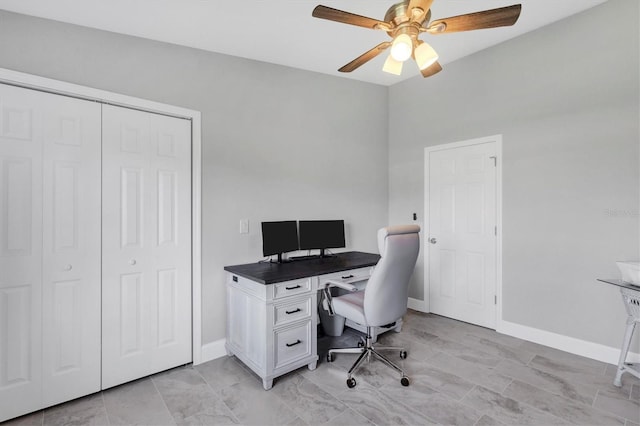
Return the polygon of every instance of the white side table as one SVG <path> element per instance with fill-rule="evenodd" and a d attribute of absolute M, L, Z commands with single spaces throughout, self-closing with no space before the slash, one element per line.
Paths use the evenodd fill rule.
<path fill-rule="evenodd" d="M 615 386 L 620 387 L 622 374 L 626 372 L 636 377 L 640 378 L 640 364 L 636 363 L 625 363 L 633 335 L 636 324 L 640 322 L 640 286 L 635 286 L 617 279 L 599 279 L 597 280 L 609 284 L 619 286 L 624 305 L 628 315 L 626 323 L 626 329 L 618 365 L 617 373 L 614 382 Z"/>

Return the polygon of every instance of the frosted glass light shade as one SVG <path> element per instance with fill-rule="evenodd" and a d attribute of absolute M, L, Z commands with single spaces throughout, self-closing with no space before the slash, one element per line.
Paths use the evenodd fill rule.
<path fill-rule="evenodd" d="M 420 70 L 424 70 L 430 66 L 438 60 L 438 55 L 432 47 L 426 43 L 422 42 L 415 50 L 414 54 L 415 56 L 416 62 Z"/>
<path fill-rule="evenodd" d="M 390 54 L 386 60 L 383 67 L 383 71 L 392 74 L 397 75 L 401 75 L 402 70 L 403 62 L 395 60 L 391 54 Z"/>
<path fill-rule="evenodd" d="M 403 62 L 407 60 L 411 56 L 413 49 L 413 44 L 410 36 L 404 33 L 398 35 L 394 40 L 391 49 L 391 55 L 396 61 Z"/>
<path fill-rule="evenodd" d="M 436 61 L 438 60 L 438 55 L 434 49 L 426 43 L 422 42 L 424 43 L 420 43 L 420 46 L 416 47 L 416 51 L 414 53 L 416 58 L 416 62 L 421 70 L 428 68 Z"/>

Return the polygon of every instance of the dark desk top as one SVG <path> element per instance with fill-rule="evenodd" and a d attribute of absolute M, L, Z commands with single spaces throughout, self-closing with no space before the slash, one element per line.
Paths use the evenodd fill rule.
<path fill-rule="evenodd" d="M 280 264 L 276 263 L 257 263 L 229 266 L 224 267 L 224 270 L 259 283 L 266 284 L 270 284 L 297 279 L 326 274 L 364 267 L 375 266 L 380 258 L 378 254 L 352 251 L 354 252 L 350 252 L 338 253 L 331 257 L 307 259 L 301 259 L 290 262 Z"/>
<path fill-rule="evenodd" d="M 598 281 L 614 285 L 620 287 L 626 288 L 640 292 L 640 286 L 635 285 L 625 282 L 620 279 L 598 279 Z"/>

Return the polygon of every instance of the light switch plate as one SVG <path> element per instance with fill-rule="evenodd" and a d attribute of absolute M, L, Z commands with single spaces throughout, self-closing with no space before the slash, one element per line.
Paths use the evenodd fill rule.
<path fill-rule="evenodd" d="M 241 219 L 240 222 L 240 234 L 248 234 L 249 232 L 249 220 L 247 219 Z"/>

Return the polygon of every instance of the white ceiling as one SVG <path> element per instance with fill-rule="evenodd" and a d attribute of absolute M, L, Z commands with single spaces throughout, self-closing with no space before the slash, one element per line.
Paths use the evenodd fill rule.
<path fill-rule="evenodd" d="M 384 85 L 391 85 L 418 74 L 417 66 L 407 63 L 401 76 L 394 76 L 381 71 L 386 54 L 383 54 L 351 73 L 338 73 L 337 69 L 379 43 L 389 39 L 386 33 L 314 18 L 310 15 L 316 3 L 381 20 L 394 0 L 243 0 L 0 0 L 0 9 L 201 49 Z M 432 20 L 520 3 L 524 6 L 518 23 L 511 27 L 438 35 L 423 34 L 421 38 L 431 44 L 440 55 L 440 61 L 446 73 L 446 64 L 465 56 L 559 20 L 607 1 L 601 0 L 435 0 L 432 9 Z"/>

